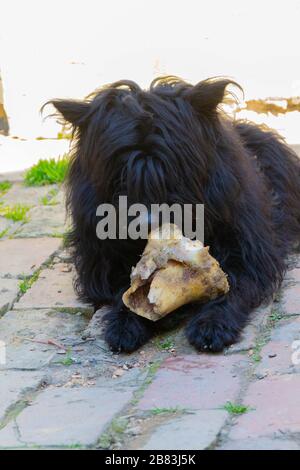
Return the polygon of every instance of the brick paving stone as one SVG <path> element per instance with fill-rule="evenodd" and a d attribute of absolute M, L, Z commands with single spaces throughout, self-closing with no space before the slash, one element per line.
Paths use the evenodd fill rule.
<path fill-rule="evenodd" d="M 29 218 L 30 219 L 28 223 L 24 224 L 15 236 L 20 238 L 54 236 L 62 236 L 66 230 L 66 217 L 65 213 L 64 206 L 60 204 L 52 206 L 38 206 L 31 209 L 28 214 Z"/>
<path fill-rule="evenodd" d="M 50 446 L 94 445 L 116 413 L 120 412 L 125 405 L 131 400 L 134 388 L 124 386 L 120 388 L 108 388 L 95 386 L 82 388 L 52 388 L 44 391 L 32 402 L 30 407 L 24 409 L 16 419 L 19 433 L 19 440 L 23 443 L 45 447 Z M 8 435 L 5 427 L 0 433 L 0 446 L 12 445 L 11 429 Z"/>
<path fill-rule="evenodd" d="M 54 346 L 36 343 L 35 341 L 40 340 L 44 341 L 51 339 L 59 342 L 66 337 L 77 335 L 80 339 L 80 335 L 87 325 L 87 320 L 83 314 L 70 314 L 65 312 L 61 312 L 48 310 L 24 310 L 22 311 L 10 311 L 3 316 L 0 321 L 0 339 L 6 343 L 6 364 L 0 364 L 0 370 L 18 369 L 33 370 L 39 369 L 49 364 L 56 356 L 57 350 Z"/>
<path fill-rule="evenodd" d="M 300 433 L 300 375 L 296 374 L 285 375 L 269 377 L 251 384 L 243 399 L 244 404 L 254 409 L 236 419 L 236 423 L 228 437 L 233 440 L 240 440 L 254 438 L 259 436 L 263 436 L 272 438 L 276 436 L 280 437 L 285 433 Z"/>
<path fill-rule="evenodd" d="M 300 444 L 299 444 L 291 439 L 280 439 L 264 437 L 258 437 L 260 438 L 244 439 L 246 440 L 229 441 L 222 445 L 217 448 L 219 450 L 300 450 Z"/>
<path fill-rule="evenodd" d="M 15 183 L 2 199 L 5 205 L 25 204 L 31 206 L 39 205 L 42 197 L 47 195 L 51 189 L 51 186 L 33 187 L 27 187 L 22 183 Z"/>
<path fill-rule="evenodd" d="M 0 431 L 0 449 L 6 450 L 9 449 L 19 449 L 25 447 L 25 445 L 19 440 L 18 431 L 16 423 L 12 420 L 6 427 L 1 430 Z"/>
<path fill-rule="evenodd" d="M 227 413 L 220 410 L 204 410 L 178 417 L 170 421 L 159 426 L 142 447 L 142 449 L 151 450 L 201 450 L 210 447 L 216 440 L 219 433 L 226 421 Z"/>
<path fill-rule="evenodd" d="M 272 333 L 270 341 L 263 348 L 260 354 L 262 359 L 256 370 L 256 375 L 261 376 L 267 374 L 273 375 L 274 374 L 280 374 L 294 372 L 300 372 L 300 318 L 297 317 L 292 320 L 281 322 Z"/>
<path fill-rule="evenodd" d="M 23 239 L 25 240 L 13 239 L 5 240 L 0 242 L 0 277 L 22 277 L 31 275 L 56 251 L 57 251 L 61 243 L 61 239 L 51 238 L 41 238 L 37 239 Z"/>
<path fill-rule="evenodd" d="M 33 391 L 35 391 L 46 378 L 46 376 L 40 372 L 4 371 L 0 371 L 0 379 L 1 383 L 0 390 L 0 424 L 3 419 L 6 412 L 10 409 L 20 400 L 24 398 L 24 394 Z"/>
<path fill-rule="evenodd" d="M 300 315 L 300 283 L 297 284 L 289 287 L 288 287 L 283 291 L 282 306 L 285 313 L 285 314 L 290 315 Z"/>
<path fill-rule="evenodd" d="M 41 273 L 39 278 L 25 294 L 15 306 L 15 310 L 24 309 L 29 309 L 52 308 L 63 309 L 71 311 L 80 311 L 93 312 L 93 308 L 90 306 L 79 301 L 73 287 L 73 278 L 74 274 L 71 265 L 62 263 L 59 263 L 54 265 L 52 269 L 44 269 Z"/>
<path fill-rule="evenodd" d="M 12 307 L 13 303 L 17 298 L 19 291 L 19 286 L 18 288 L 19 281 L 15 279 L 1 279 L 0 277 L 0 317 L 5 313 Z"/>
<path fill-rule="evenodd" d="M 248 325 L 244 329 L 241 336 L 241 339 L 238 343 L 234 344 L 227 349 L 228 353 L 234 353 L 238 352 L 247 351 L 251 349 L 255 346 L 257 336 L 265 325 L 268 318 L 271 312 L 272 305 L 271 304 L 266 307 L 261 307 L 252 313 L 250 321 Z"/>
<path fill-rule="evenodd" d="M 223 406 L 228 401 L 234 401 L 238 393 L 240 386 L 240 371 L 244 369 L 249 364 L 245 356 L 239 355 L 228 355 L 230 356 L 201 354 L 197 354 L 167 358 L 163 363 L 152 382 L 146 390 L 138 405 L 139 409 L 145 410 L 158 407 L 165 408 L 176 407 L 190 409 L 217 409 Z"/>

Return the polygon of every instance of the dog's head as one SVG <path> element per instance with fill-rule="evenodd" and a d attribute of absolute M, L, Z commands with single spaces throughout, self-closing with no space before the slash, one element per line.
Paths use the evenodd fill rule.
<path fill-rule="evenodd" d="M 154 80 L 149 89 L 145 91 L 132 81 L 120 81 L 104 87 L 83 101 L 63 100 L 55 100 L 51 102 L 67 122 L 72 124 L 76 137 L 75 158 L 79 159 L 82 170 L 88 176 L 104 199 L 111 200 L 118 194 L 125 194 L 134 202 L 171 202 L 180 197 L 190 200 L 196 198 L 201 200 L 201 189 L 209 170 L 211 153 L 218 137 L 219 128 L 218 107 L 225 97 L 227 84 L 234 83 L 227 79 L 209 79 L 192 86 L 175 77 L 162 77 Z"/>

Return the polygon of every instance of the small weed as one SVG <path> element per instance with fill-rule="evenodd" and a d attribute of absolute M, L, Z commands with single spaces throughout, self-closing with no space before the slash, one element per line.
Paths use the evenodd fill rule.
<path fill-rule="evenodd" d="M 35 272 L 30 278 L 25 279 L 21 281 L 20 282 L 18 288 L 19 286 L 20 291 L 24 294 L 28 291 L 37 280 L 39 278 L 40 272 L 40 271 Z"/>
<path fill-rule="evenodd" d="M 103 449 L 107 449 L 117 441 L 119 441 L 122 437 L 122 436 L 128 425 L 128 421 L 125 417 L 114 418 L 110 425 L 108 430 L 101 435 L 99 441 L 99 447 Z"/>
<path fill-rule="evenodd" d="M 54 238 L 59 238 L 63 239 L 63 234 L 59 232 L 53 232 L 53 233 L 48 236 L 50 236 Z"/>
<path fill-rule="evenodd" d="M 224 406 L 223 409 L 227 411 L 229 414 L 236 415 L 240 415 L 246 413 L 250 410 L 249 406 L 239 405 L 241 404 L 235 404 L 231 402 L 227 402 Z"/>
<path fill-rule="evenodd" d="M 69 348 L 66 353 L 66 357 L 60 361 L 58 362 L 62 365 L 67 366 L 71 366 L 74 362 L 74 361 L 72 357 L 72 352 L 71 348 Z"/>
<path fill-rule="evenodd" d="M 66 176 L 68 170 L 69 162 L 69 157 L 65 155 L 57 160 L 53 158 L 48 160 L 44 159 L 39 160 L 39 162 L 31 167 L 25 174 L 25 184 L 28 186 L 41 186 L 50 184 L 61 183 L 63 182 Z"/>
<path fill-rule="evenodd" d="M 4 195 L 12 186 L 12 183 L 8 181 L 2 181 L 4 182 L 0 182 L 0 197 Z"/>
<path fill-rule="evenodd" d="M 4 229 L 4 230 L 0 232 L 0 239 L 4 237 L 7 233 L 8 232 L 8 228 Z"/>
<path fill-rule="evenodd" d="M 58 204 L 58 202 L 54 199 L 58 192 L 58 189 L 56 188 L 52 188 L 47 194 L 40 198 L 40 203 L 45 206 L 53 206 Z"/>
<path fill-rule="evenodd" d="M 174 343 L 172 339 L 168 338 L 164 340 L 159 340 L 158 338 L 155 342 L 156 347 L 161 350 L 168 350 L 173 348 L 174 347 Z"/>
<path fill-rule="evenodd" d="M 261 360 L 261 351 L 263 347 L 267 344 L 270 339 L 272 330 L 276 325 L 283 317 L 283 316 L 282 312 L 278 309 L 274 308 L 271 313 L 267 320 L 267 322 L 264 330 L 262 334 L 259 336 L 253 349 L 253 354 L 252 352 L 251 359 L 255 362 L 260 362 Z"/>
<path fill-rule="evenodd" d="M 48 198 L 50 197 L 47 195 L 44 196 L 40 198 L 40 203 L 45 206 L 54 206 L 58 204 L 59 203 L 52 198 Z"/>
<path fill-rule="evenodd" d="M 183 411 L 176 407 L 174 408 L 154 408 L 150 410 L 150 413 L 153 415 L 158 415 L 170 413 L 177 413 L 179 411 Z"/>
<path fill-rule="evenodd" d="M 83 447 L 83 445 L 79 443 L 73 443 L 75 444 L 71 444 L 66 447 L 69 449 L 75 450 L 78 449 L 82 449 Z"/>
<path fill-rule="evenodd" d="M 64 139 L 71 140 L 72 138 L 72 133 L 70 132 L 65 132 L 63 129 L 62 131 L 57 133 L 57 139 L 60 140 Z"/>
<path fill-rule="evenodd" d="M 63 244 L 63 248 L 68 248 L 70 246 L 71 238 L 71 230 L 67 230 L 62 234 Z"/>
<path fill-rule="evenodd" d="M 134 397 L 131 402 L 134 405 L 136 405 L 141 397 L 142 397 L 148 385 L 152 383 L 153 378 L 160 366 L 161 362 L 162 361 L 158 360 L 149 365 L 148 370 L 147 376 L 144 382 L 140 387 L 134 394 Z"/>
<path fill-rule="evenodd" d="M 11 220 L 15 222 L 21 221 L 24 222 L 28 222 L 28 218 L 27 214 L 30 209 L 30 206 L 22 204 L 17 204 L 13 206 L 7 206 L 1 207 L 0 211 L 0 215 L 4 216 L 7 219 Z"/>
<path fill-rule="evenodd" d="M 264 336 L 260 338 L 257 341 L 253 350 L 253 354 L 251 355 L 251 359 L 255 362 L 260 362 L 261 360 L 261 353 L 260 355 L 262 348 L 266 345 L 267 341 L 267 338 Z"/>
<path fill-rule="evenodd" d="M 273 327 L 276 322 L 280 321 L 283 317 L 283 315 L 281 311 L 277 309 L 272 309 L 271 315 L 269 317 L 269 326 L 271 326 Z"/>

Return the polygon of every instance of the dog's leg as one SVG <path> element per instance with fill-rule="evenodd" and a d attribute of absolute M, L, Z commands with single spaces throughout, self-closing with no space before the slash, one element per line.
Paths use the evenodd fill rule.
<path fill-rule="evenodd" d="M 144 318 L 137 315 L 129 310 L 122 301 L 122 294 L 119 294 L 111 310 L 106 315 L 104 319 L 106 323 L 105 340 L 113 351 L 120 352 L 133 352 L 147 342 L 154 335 L 154 323 Z M 126 290 L 122 290 L 123 293 Z"/>
<path fill-rule="evenodd" d="M 281 282 L 285 268 L 284 255 L 272 238 L 272 233 L 268 234 L 264 220 L 260 220 L 260 224 L 257 225 L 257 230 L 246 231 L 241 236 L 239 245 L 238 240 L 223 245 L 219 258 L 222 267 L 229 277 L 230 290 L 227 295 L 198 307 L 198 312 L 189 322 L 186 332 L 189 342 L 201 351 L 209 350 L 217 352 L 238 341 L 241 331 L 248 321 L 250 312 L 264 301 L 270 300 Z"/>
<path fill-rule="evenodd" d="M 186 333 L 189 341 L 197 350 L 202 351 L 220 352 L 226 347 L 238 341 L 240 337 L 240 333 L 247 322 L 248 316 L 251 309 L 250 304 L 247 306 L 245 302 L 241 298 L 242 293 L 232 293 L 226 297 L 212 301 L 203 306 L 198 307 L 199 311 L 189 322 L 186 329 Z M 250 302 L 251 292 L 251 287 L 247 284 L 247 293 L 246 297 Z"/>

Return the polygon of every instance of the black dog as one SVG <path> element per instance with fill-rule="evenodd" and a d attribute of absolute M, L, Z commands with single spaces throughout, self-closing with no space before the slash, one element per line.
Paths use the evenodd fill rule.
<path fill-rule="evenodd" d="M 77 289 L 80 296 L 97 307 L 108 302 L 113 306 L 106 318 L 106 340 L 113 350 L 131 352 L 144 343 L 154 334 L 154 324 L 128 311 L 120 298 L 128 287 L 131 267 L 136 264 L 145 246 L 144 240 L 99 240 L 96 235 L 96 208 L 103 202 L 115 203 L 119 195 L 127 195 L 129 202 L 156 203 L 203 203 L 205 207 L 205 243 L 229 276 L 231 289 L 227 295 L 205 304 L 192 305 L 194 313 L 185 331 L 189 340 L 198 350 L 219 351 L 237 341 L 251 311 L 272 296 L 281 283 L 286 267 L 285 258 L 299 240 L 300 220 L 300 164 L 296 155 L 275 132 L 249 122 L 235 121 L 228 118 L 218 108 L 231 81 L 226 79 L 210 79 L 193 86 L 175 77 L 163 77 L 153 81 L 149 90 L 145 91 L 132 81 L 120 81 L 103 88 L 83 102 L 58 100 L 52 102 L 64 119 L 73 125 L 75 144 L 68 180 L 68 204 L 73 220 L 70 242 L 74 250 L 74 260 L 78 274 Z"/>

